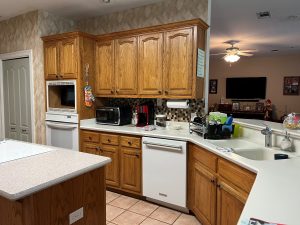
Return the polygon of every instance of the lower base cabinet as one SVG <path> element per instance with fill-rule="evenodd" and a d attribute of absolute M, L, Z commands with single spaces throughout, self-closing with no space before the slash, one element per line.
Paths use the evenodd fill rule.
<path fill-rule="evenodd" d="M 120 136 L 115 134 L 111 134 L 99 132 L 86 131 L 82 130 L 80 135 L 81 139 L 81 151 L 92 154 L 95 154 L 111 158 L 112 162 L 106 166 L 106 185 L 111 188 L 139 195 L 143 194 L 142 193 L 142 182 L 141 184 L 142 176 L 142 161 L 141 140 L 139 137 L 127 136 Z"/>
<path fill-rule="evenodd" d="M 203 225 L 236 225 L 242 212 L 243 208 L 256 176 L 255 174 L 240 167 L 232 163 L 218 157 L 215 154 L 211 153 L 205 155 L 205 161 L 203 161 L 203 151 L 207 151 L 200 147 L 190 144 L 189 150 L 188 188 L 188 207 L 195 215 Z M 227 171 L 225 173 L 221 171 Z"/>

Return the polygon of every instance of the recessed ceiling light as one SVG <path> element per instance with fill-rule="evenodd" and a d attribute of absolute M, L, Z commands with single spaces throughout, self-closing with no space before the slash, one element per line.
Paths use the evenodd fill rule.
<path fill-rule="evenodd" d="M 268 11 L 265 11 L 261 12 L 257 12 L 256 14 L 258 19 L 262 19 L 271 18 L 271 13 Z"/>
<path fill-rule="evenodd" d="M 103 0 L 104 3 L 110 3 L 110 0 Z"/>

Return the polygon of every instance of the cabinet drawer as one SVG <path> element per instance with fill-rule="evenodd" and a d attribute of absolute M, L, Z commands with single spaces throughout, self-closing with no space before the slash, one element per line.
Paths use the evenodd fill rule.
<path fill-rule="evenodd" d="M 83 149 L 80 151 L 91 154 L 95 154 L 98 155 L 99 153 L 100 147 L 95 144 L 87 143 L 83 143 Z"/>
<path fill-rule="evenodd" d="M 118 145 L 119 143 L 118 135 L 105 134 L 101 134 L 101 143 L 104 144 L 114 145 Z"/>
<path fill-rule="evenodd" d="M 100 139 L 100 137 L 98 133 L 94 132 L 89 132 L 86 131 L 82 132 L 83 137 L 83 141 L 86 142 L 88 142 L 99 143 Z"/>
<path fill-rule="evenodd" d="M 190 145 L 190 150 L 192 151 L 192 155 L 193 159 L 195 159 L 207 168 L 215 172 L 217 171 L 217 161 L 218 157 L 214 154 L 210 152 L 207 150 L 201 148 L 201 147 L 193 145 Z"/>
<path fill-rule="evenodd" d="M 121 146 L 128 147 L 136 148 L 140 148 L 141 144 L 140 138 L 127 136 L 121 136 L 120 138 Z"/>
<path fill-rule="evenodd" d="M 227 161 L 223 159 L 219 159 L 218 166 L 218 171 L 219 175 L 238 187 L 249 193 L 255 180 L 256 176 L 256 174 L 245 169 L 233 163 Z"/>

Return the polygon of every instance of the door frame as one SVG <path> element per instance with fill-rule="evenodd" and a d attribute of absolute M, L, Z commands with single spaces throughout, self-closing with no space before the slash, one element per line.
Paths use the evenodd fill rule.
<path fill-rule="evenodd" d="M 33 71 L 33 64 L 32 49 L 29 50 L 17 51 L 16 52 L 0 54 L 0 138 L 3 137 L 4 139 L 5 135 L 5 131 L 4 110 L 4 98 L 3 77 L 3 60 L 8 60 L 26 57 L 30 58 L 29 59 L 29 66 L 30 86 L 30 92 L 31 112 L 31 126 L 32 142 L 34 143 L 36 142 L 35 135 L 35 114 L 34 107 L 35 109 L 34 98 L 34 92 Z"/>

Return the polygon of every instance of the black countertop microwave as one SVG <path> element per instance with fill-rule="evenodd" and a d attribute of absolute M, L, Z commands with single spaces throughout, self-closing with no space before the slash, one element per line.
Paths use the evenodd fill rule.
<path fill-rule="evenodd" d="M 132 115 L 132 111 L 130 107 L 131 106 L 122 106 L 118 107 L 101 107 L 97 109 L 96 110 L 96 123 L 98 124 L 111 125 L 115 125 L 117 126 L 131 124 Z"/>

